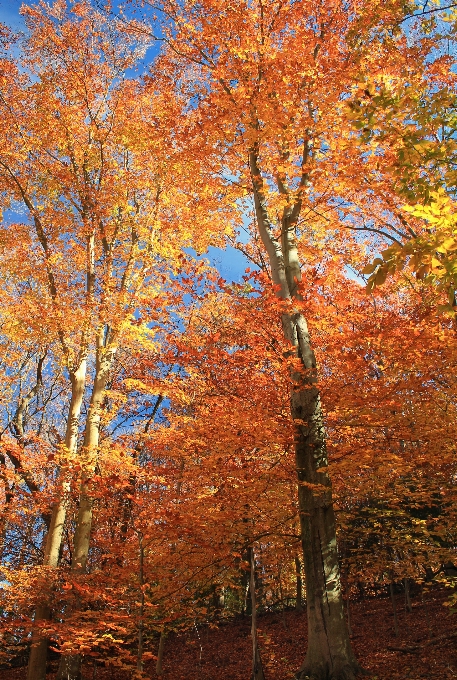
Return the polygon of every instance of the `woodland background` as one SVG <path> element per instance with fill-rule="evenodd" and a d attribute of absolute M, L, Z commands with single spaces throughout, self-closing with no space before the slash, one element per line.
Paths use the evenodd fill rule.
<path fill-rule="evenodd" d="M 204 674 L 189 648 L 203 635 L 217 649 L 231 624 L 248 634 L 246 618 L 258 612 L 265 677 L 290 678 L 304 654 L 304 582 L 290 396 L 302 368 L 284 335 L 281 317 L 305 314 L 318 367 L 318 387 L 323 407 L 346 615 L 360 663 L 372 672 L 395 678 L 391 656 L 374 665 L 368 642 L 357 646 L 357 634 L 366 635 L 366 611 L 375 612 L 371 636 L 391 636 L 384 646 L 417 647 L 408 651 L 446 659 L 450 678 L 457 672 L 449 641 L 455 635 L 457 516 L 457 380 L 456 305 L 457 265 L 455 40 L 457 19 L 454 3 L 366 2 L 195 2 L 114 6 L 60 1 L 22 7 L 23 34 L 1 26 L 0 99 L 0 257 L 1 279 L 0 326 L 0 658 L 1 668 L 26 663 L 31 644 L 48 640 L 53 653 L 80 660 L 87 673 L 122 671 L 129 678 L 172 674 L 185 658 L 182 677 L 217 677 L 217 664 Z M 273 236 L 290 217 L 302 267 L 296 295 L 281 299 L 256 222 L 257 169 Z M 225 250 L 242 255 L 247 270 L 236 281 L 224 280 L 212 254 Z M 414 605 L 424 632 L 419 644 L 401 622 Z M 285 629 L 274 651 L 266 626 Z M 231 668 L 242 657 L 233 649 L 223 663 Z M 232 677 L 248 677 L 251 661 L 247 661 Z M 396 615 L 384 631 L 390 606 L 397 602 Z M 162 662 L 163 650 L 180 658 Z"/>

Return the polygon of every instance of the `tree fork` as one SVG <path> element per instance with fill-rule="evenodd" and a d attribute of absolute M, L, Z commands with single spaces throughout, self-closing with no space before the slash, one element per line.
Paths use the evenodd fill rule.
<path fill-rule="evenodd" d="M 69 490 L 69 484 L 64 481 L 60 495 L 52 508 L 51 521 L 47 536 L 43 564 L 50 569 L 56 569 L 58 565 L 63 532 L 67 511 L 67 497 Z M 38 623 L 50 620 L 51 616 L 50 602 L 46 602 L 40 605 L 35 611 L 34 628 L 32 632 L 32 643 L 28 666 L 28 680 L 45 680 L 48 643 L 48 639 L 40 633 Z M 71 387 L 71 398 L 66 427 L 65 446 L 67 451 L 71 454 L 76 450 L 78 433 L 79 420 L 85 388 L 86 366 L 86 360 L 82 359 L 76 371 L 70 373 Z"/>
<path fill-rule="evenodd" d="M 315 680 L 352 680 L 361 669 L 353 654 L 345 619 L 337 549 L 335 521 L 332 500 L 331 483 L 327 468 L 326 434 L 317 380 L 317 367 L 305 317 L 301 312 L 291 313 L 284 312 L 281 318 L 284 337 L 292 345 L 288 355 L 298 357 L 302 370 L 291 369 L 290 375 L 292 388 L 290 404 L 295 430 L 295 455 L 298 483 L 298 500 L 305 575 L 308 628 L 308 647 L 305 660 L 296 677 L 302 680 L 309 678 Z M 266 193 L 258 161 L 260 144 L 256 143 L 249 151 L 249 162 L 258 231 L 269 258 L 272 280 L 277 287 L 276 294 L 281 300 L 302 302 L 299 287 L 302 277 L 295 231 L 301 208 L 301 192 L 292 204 L 285 208 L 281 223 L 281 235 L 279 239 L 268 214 Z M 285 183 L 281 182 L 280 193 L 285 193 L 291 198 Z M 303 169 L 301 187 L 306 186 L 307 176 Z M 257 130 L 255 122 L 252 127 Z"/>

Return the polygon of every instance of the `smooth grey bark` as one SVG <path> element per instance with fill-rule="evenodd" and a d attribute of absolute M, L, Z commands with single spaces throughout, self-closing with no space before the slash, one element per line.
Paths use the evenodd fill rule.
<path fill-rule="evenodd" d="M 89 547 L 90 534 L 92 522 L 92 499 L 89 492 L 89 483 L 97 463 L 100 428 L 101 412 L 105 388 L 116 349 L 113 345 L 104 346 L 103 333 L 99 333 L 97 340 L 96 371 L 91 398 L 86 420 L 86 426 L 82 452 L 83 472 L 80 491 L 80 500 L 74 540 L 72 563 L 72 569 L 77 572 L 85 573 Z"/>
<path fill-rule="evenodd" d="M 295 455 L 298 483 L 298 501 L 305 576 L 308 629 L 308 647 L 304 662 L 296 676 L 302 680 L 309 678 L 316 680 L 351 680 L 361 670 L 352 651 L 344 613 L 343 598 L 339 567 L 331 484 L 328 472 L 325 426 L 317 380 L 317 367 L 305 317 L 297 306 L 297 312 L 285 312 L 282 316 L 283 334 L 291 346 L 290 355 L 300 359 L 301 370 L 291 370 L 291 413 L 295 429 Z M 255 143 L 249 151 L 249 166 L 253 189 L 256 218 L 259 235 L 268 254 L 272 280 L 277 287 L 277 296 L 286 301 L 301 300 L 299 288 L 302 279 L 296 235 L 296 228 L 302 205 L 302 191 L 309 180 L 305 170 L 309 147 L 305 139 L 304 146 L 301 182 L 297 191 L 291 193 L 284 179 L 277 177 L 278 190 L 286 200 L 279 234 L 269 217 L 265 188 L 259 165 L 259 144 Z"/>
<path fill-rule="evenodd" d="M 27 680 L 46 680 L 46 667 L 48 640 L 40 625 L 51 619 L 50 601 L 39 605 L 35 611 L 34 626 L 32 633 L 32 643 L 28 666 Z M 47 534 L 43 564 L 47 568 L 54 569 L 58 566 L 60 549 L 67 510 L 69 487 L 68 483 L 64 480 L 60 494 L 52 509 L 50 526 Z M 70 455 L 76 452 L 80 412 L 84 395 L 86 371 L 86 360 L 82 358 L 77 369 L 70 374 L 71 386 L 71 397 L 66 427 L 65 446 Z"/>
<path fill-rule="evenodd" d="M 80 499 L 75 531 L 73 549 L 71 569 L 74 574 L 82 574 L 86 572 L 87 561 L 89 552 L 93 513 L 90 489 L 90 481 L 97 463 L 100 431 L 101 412 L 105 389 L 116 350 L 116 346 L 110 337 L 110 332 L 101 327 L 97 333 L 96 356 L 96 367 L 90 403 L 86 418 L 84 440 L 80 458 L 82 462 L 83 470 L 80 488 Z M 62 655 L 57 675 L 57 680 L 81 680 L 81 656 L 78 654 Z"/>
<path fill-rule="evenodd" d="M 327 459 L 324 424 L 319 392 L 316 385 L 315 362 L 311 348 L 305 319 L 301 314 L 287 320 L 297 336 L 298 351 L 307 374 L 305 385 L 293 389 L 291 400 L 292 417 L 296 423 L 296 458 L 301 536 L 302 540 L 306 591 L 308 630 L 308 647 L 305 661 L 298 674 L 299 678 L 312 678 L 318 680 L 352 678 L 359 668 L 352 651 L 344 611 L 336 538 L 336 531 L 330 480 L 327 470 Z M 306 352 L 299 351 L 302 345 Z"/>

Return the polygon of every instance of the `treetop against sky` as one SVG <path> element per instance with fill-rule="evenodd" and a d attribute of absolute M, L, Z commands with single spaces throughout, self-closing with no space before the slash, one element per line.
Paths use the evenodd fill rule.
<path fill-rule="evenodd" d="M 456 329 L 455 78 L 452 49 L 444 54 L 443 43 L 454 40 L 455 16 L 435 22 L 436 5 L 366 0 L 174 1 L 131 6 L 122 20 L 89 3 L 61 2 L 23 7 L 25 29 L 9 51 L 3 30 L 0 76 L 0 201 L 5 214 L 0 227 L 0 472 L 1 645 L 30 647 L 28 680 L 45 680 L 48 645 L 60 650 L 58 680 L 80 680 L 87 657 L 118 665 L 138 679 L 166 633 L 249 610 L 251 617 L 253 680 L 264 679 L 255 615 L 274 598 L 283 605 L 291 598 L 300 610 L 306 590 L 307 633 L 297 680 L 354 680 L 364 662 L 354 655 L 345 609 L 354 586 L 383 588 L 433 578 L 455 554 Z M 241 282 L 229 285 L 202 258 L 220 259 L 219 272 Z M 345 273 L 369 275 L 368 291 Z"/>
<path fill-rule="evenodd" d="M 227 244 L 225 249 L 210 247 L 204 257 L 219 270 L 220 274 L 229 281 L 240 281 L 248 265 L 252 267 L 252 263 L 245 257 L 241 251 Z M 0 21 L 13 30 L 27 33 L 27 28 L 20 8 L 26 6 L 35 6 L 34 2 L 23 2 L 19 0 L 13 0 L 6 2 L 2 0 L 0 4 Z M 145 51 L 144 56 L 137 63 L 134 70 L 126 72 L 132 77 L 136 78 L 147 72 L 149 67 L 153 62 L 160 48 L 160 42 L 152 41 Z M 128 16 L 132 14 L 131 10 L 128 6 L 121 11 L 115 6 L 111 10 L 115 16 Z M 14 222 L 15 213 L 6 210 L 5 218 Z"/>

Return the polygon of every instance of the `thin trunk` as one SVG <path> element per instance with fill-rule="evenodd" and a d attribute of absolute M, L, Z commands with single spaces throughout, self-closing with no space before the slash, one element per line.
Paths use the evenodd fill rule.
<path fill-rule="evenodd" d="M 12 501 L 14 497 L 14 486 L 10 486 L 6 473 L 6 460 L 2 452 L 0 454 L 0 478 L 2 479 L 4 486 L 4 491 L 5 499 L 0 520 L 0 562 L 2 558 L 8 529 L 9 513 L 10 506 L 12 505 Z"/>
<path fill-rule="evenodd" d="M 285 607 L 283 591 L 282 585 L 281 574 L 281 569 L 279 569 L 278 578 L 279 590 L 281 602 L 282 617 L 283 623 L 283 627 L 287 632 L 288 628 L 285 615 Z"/>
<path fill-rule="evenodd" d="M 249 549 L 250 573 L 250 587 L 252 611 L 251 618 L 251 633 L 253 649 L 252 666 L 252 673 L 251 680 L 265 680 L 258 644 L 257 627 L 257 613 L 256 604 L 255 581 L 255 559 L 254 550 L 251 546 Z"/>
<path fill-rule="evenodd" d="M 85 434 L 81 456 L 83 469 L 80 490 L 80 499 L 74 539 L 71 569 L 76 575 L 85 573 L 88 559 L 93 512 L 92 507 L 92 500 L 89 489 L 90 481 L 97 463 L 102 405 L 106 385 L 116 349 L 115 345 L 109 342 L 109 332 L 105 337 L 104 329 L 100 328 L 97 337 L 96 360 L 96 368 L 90 404 L 87 412 Z M 56 680 L 81 680 L 81 657 L 77 653 L 66 656 L 62 655 Z"/>
<path fill-rule="evenodd" d="M 249 563 L 249 571 L 243 568 L 242 573 L 243 610 L 242 611 L 243 615 L 250 617 L 252 612 L 252 601 L 250 589 L 250 554 L 249 549 L 242 554 L 242 563 Z"/>
<path fill-rule="evenodd" d="M 359 598 L 363 601 L 365 600 L 365 590 L 364 585 L 361 581 L 357 581 L 357 586 L 359 594 Z"/>
<path fill-rule="evenodd" d="M 137 667 L 137 671 L 141 674 L 143 671 L 143 639 L 144 617 L 144 607 L 145 603 L 144 588 L 144 550 L 142 533 L 138 534 L 139 542 L 139 576 L 140 598 L 139 612 L 138 633 Z"/>
<path fill-rule="evenodd" d="M 412 606 L 410 592 L 410 581 L 408 577 L 405 577 L 404 581 L 405 595 L 405 606 L 406 610 L 410 613 L 412 613 Z"/>
<path fill-rule="evenodd" d="M 216 619 L 219 618 L 222 611 L 224 607 L 224 588 L 218 589 L 218 585 L 214 584 L 211 587 L 211 596 L 208 611 L 208 615 L 212 616 Z"/>
<path fill-rule="evenodd" d="M 433 636 L 432 635 L 430 620 L 428 608 L 424 595 L 424 588 L 422 584 L 421 592 L 422 606 L 423 604 L 425 616 L 427 624 L 428 632 L 428 637 L 429 639 Z"/>
<path fill-rule="evenodd" d="M 298 612 L 303 612 L 302 591 L 301 563 L 297 554 L 295 557 L 296 581 L 296 602 L 295 607 Z"/>
<path fill-rule="evenodd" d="M 46 621 L 50 621 L 51 615 L 50 600 L 37 607 L 34 620 L 34 628 L 32 634 L 32 643 L 28 667 L 27 680 L 46 680 L 46 665 L 48 640 L 40 629 L 45 627 Z M 60 550 L 68 503 L 69 485 L 64 478 L 59 496 L 52 509 L 50 526 L 47 534 L 43 564 L 50 569 L 54 569 L 58 566 Z M 76 450 L 77 444 L 79 420 L 84 393 L 86 372 L 86 361 L 82 359 L 77 370 L 70 375 L 71 383 L 71 398 L 66 428 L 65 445 L 68 454 L 72 455 Z"/>
<path fill-rule="evenodd" d="M 394 586 L 394 584 L 392 580 L 390 583 L 390 592 L 393 609 L 394 624 L 394 628 L 395 636 L 398 637 L 399 635 L 399 631 L 397 615 L 396 603 L 395 599 Z"/>
<path fill-rule="evenodd" d="M 301 370 L 291 369 L 291 413 L 295 431 L 295 456 L 298 480 L 298 501 L 305 576 L 308 628 L 308 648 L 304 663 L 298 673 L 298 677 L 305 678 L 309 676 L 316 680 L 348 680 L 361 670 L 352 651 L 345 619 L 339 567 L 331 484 L 327 469 L 326 435 L 317 379 L 317 368 L 305 317 L 299 310 L 291 313 L 287 311 L 282 314 L 282 325 L 285 338 L 292 346 L 288 355 L 300 359 Z M 301 301 L 300 291 L 301 271 L 295 232 L 301 208 L 302 193 L 308 179 L 305 168 L 309 150 L 306 140 L 304 144 L 303 169 L 299 192 L 294 198 L 283 180 L 278 180 L 278 189 L 287 201 L 282 218 L 280 239 L 273 223 L 269 218 L 266 191 L 258 163 L 260 146 L 256 142 L 248 154 L 258 230 L 269 257 L 272 280 L 277 287 L 277 296 L 286 301 Z"/>
<path fill-rule="evenodd" d="M 156 673 L 160 678 L 163 674 L 163 663 L 164 647 L 166 636 L 165 626 L 163 627 L 160 635 L 157 658 L 156 669 Z"/>
<path fill-rule="evenodd" d="M 350 607 L 350 589 L 349 578 L 347 578 L 346 585 L 346 604 L 347 620 L 347 624 L 349 636 L 352 636 L 351 616 Z"/>

